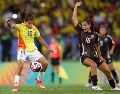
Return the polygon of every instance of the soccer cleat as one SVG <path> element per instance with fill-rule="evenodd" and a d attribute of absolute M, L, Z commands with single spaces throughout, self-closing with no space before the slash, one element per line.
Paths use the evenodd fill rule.
<path fill-rule="evenodd" d="M 120 88 L 116 87 L 112 89 L 110 90 L 120 90 Z"/>
<path fill-rule="evenodd" d="M 84 87 L 91 87 L 93 85 L 91 83 L 87 83 Z"/>
<path fill-rule="evenodd" d="M 18 86 L 14 86 L 12 91 L 14 91 L 14 92 L 18 91 Z"/>
<path fill-rule="evenodd" d="M 120 87 L 120 83 L 117 83 L 116 86 L 119 87 Z"/>
<path fill-rule="evenodd" d="M 42 81 L 41 80 L 37 80 L 37 79 L 36 77 L 35 81 L 41 88 L 45 89 L 46 88 Z"/>
<path fill-rule="evenodd" d="M 98 86 L 92 86 L 92 90 L 103 90 Z"/>

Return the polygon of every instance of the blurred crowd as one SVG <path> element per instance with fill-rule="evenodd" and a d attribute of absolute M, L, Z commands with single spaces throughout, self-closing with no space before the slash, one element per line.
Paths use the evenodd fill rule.
<path fill-rule="evenodd" d="M 50 43 L 50 39 L 51 37 L 55 37 L 61 45 L 63 50 L 63 58 L 66 59 L 79 59 L 79 55 L 78 38 L 73 25 L 71 21 L 72 14 L 75 2 L 80 1 L 78 0 L 0 0 L 0 55 L 2 61 L 9 60 L 10 62 L 12 57 L 12 59 L 16 57 L 16 53 L 17 45 L 16 47 L 17 41 L 17 36 L 13 31 L 8 28 L 5 22 L 8 19 L 14 14 L 18 14 L 21 9 L 27 8 L 33 11 L 35 16 L 35 24 L 38 28 L 42 36 L 49 45 Z M 92 16 L 95 23 L 99 25 L 103 24 L 108 26 L 108 32 L 113 38 L 115 42 L 116 46 L 116 47 L 114 55 L 114 60 L 119 60 L 120 58 L 120 10 L 120 0 L 82 0 L 84 5 L 80 8 L 78 10 L 78 17 L 79 21 L 81 21 L 87 17 Z M 42 51 L 47 57 L 47 52 L 45 48 L 40 45 L 36 39 L 35 42 L 39 50 Z"/>

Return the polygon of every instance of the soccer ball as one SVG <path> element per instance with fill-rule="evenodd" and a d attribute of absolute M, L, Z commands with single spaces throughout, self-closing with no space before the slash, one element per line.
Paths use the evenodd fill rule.
<path fill-rule="evenodd" d="M 39 72 L 42 68 L 42 64 L 38 62 L 32 62 L 30 65 L 30 69 L 34 72 Z"/>

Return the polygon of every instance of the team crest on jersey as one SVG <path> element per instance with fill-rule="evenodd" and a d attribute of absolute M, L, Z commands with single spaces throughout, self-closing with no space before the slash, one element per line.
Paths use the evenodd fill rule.
<path fill-rule="evenodd" d="M 94 38 L 94 35 L 91 35 L 91 38 Z"/>
<path fill-rule="evenodd" d="M 109 39 L 105 38 L 105 42 L 109 41 L 107 40 Z"/>

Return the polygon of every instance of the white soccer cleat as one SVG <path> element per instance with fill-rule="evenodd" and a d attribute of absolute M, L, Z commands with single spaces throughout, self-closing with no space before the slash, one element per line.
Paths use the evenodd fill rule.
<path fill-rule="evenodd" d="M 91 87 L 93 85 L 91 83 L 87 83 L 84 87 Z"/>
<path fill-rule="evenodd" d="M 103 90 L 98 86 L 92 86 L 92 90 Z"/>
<path fill-rule="evenodd" d="M 117 83 L 116 86 L 119 87 L 120 87 L 120 83 Z"/>
<path fill-rule="evenodd" d="M 112 89 L 110 90 L 120 90 L 120 88 L 116 87 Z"/>

